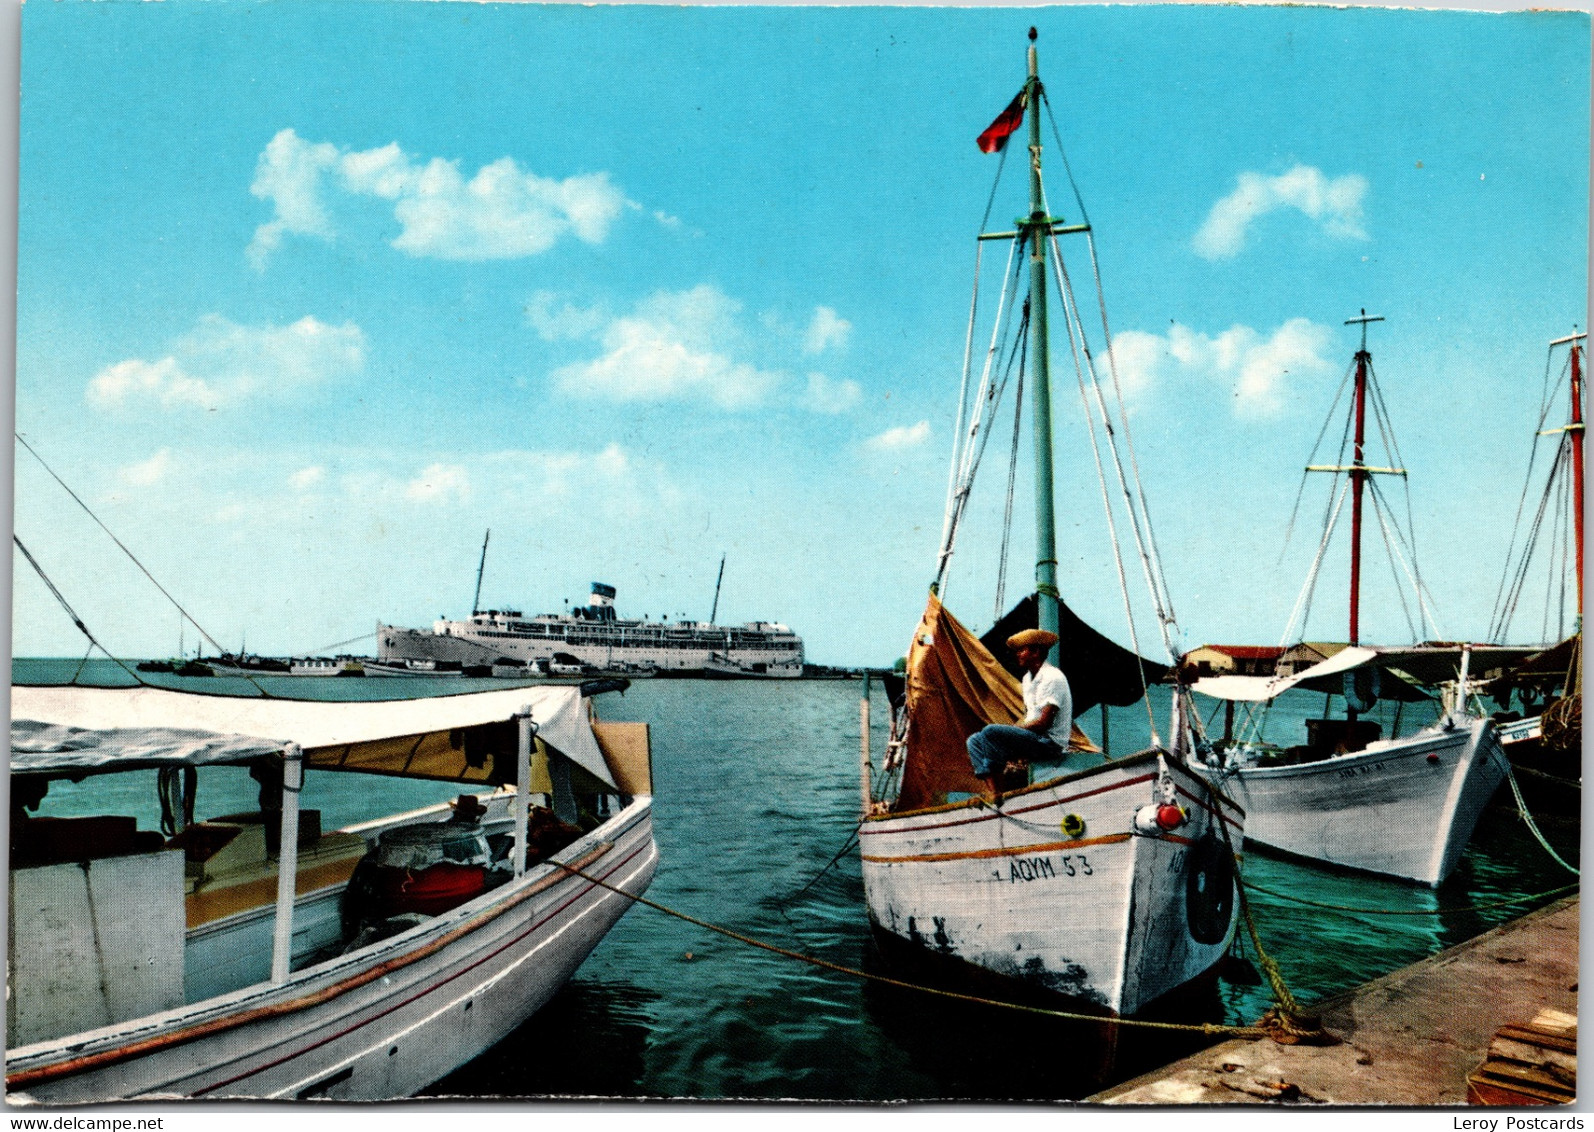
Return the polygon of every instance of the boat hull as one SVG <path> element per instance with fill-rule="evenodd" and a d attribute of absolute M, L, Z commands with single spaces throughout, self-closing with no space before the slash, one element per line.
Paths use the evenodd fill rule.
<path fill-rule="evenodd" d="M 68 1104 L 156 1097 L 378 1100 L 410 1096 L 494 1045 L 551 998 L 632 903 L 620 894 L 546 862 L 514 881 L 404 933 L 296 973 L 281 985 L 261 984 L 189 1006 L 7 1052 L 7 1090 L 12 1103 Z M 650 799 L 640 798 L 553 858 L 635 895 L 645 890 L 657 866 Z"/>
<path fill-rule="evenodd" d="M 1171 759 L 1165 765 L 1189 818 L 1172 832 L 1136 833 L 1135 811 L 1158 800 L 1159 759 L 1149 754 L 1058 779 L 1004 797 L 998 808 L 980 802 L 871 819 L 861 831 L 863 879 L 870 917 L 876 929 L 944 958 L 955 959 L 1077 1002 L 1093 1013 L 1126 1016 L 1208 972 L 1220 961 L 1236 927 L 1236 875 L 1210 795 L 1201 779 Z M 1243 834 L 1244 814 L 1226 806 L 1229 836 L 1237 846 Z"/>
<path fill-rule="evenodd" d="M 1247 839 L 1293 855 L 1437 887 L 1454 870 L 1486 804 L 1507 773 L 1507 764 L 1490 720 L 1480 719 L 1448 730 L 1430 729 L 1408 738 L 1375 744 L 1366 750 L 1310 763 L 1209 772 L 1247 810 Z"/>

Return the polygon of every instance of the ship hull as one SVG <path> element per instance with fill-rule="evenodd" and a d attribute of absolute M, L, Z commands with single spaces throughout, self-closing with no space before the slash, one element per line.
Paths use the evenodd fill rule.
<path fill-rule="evenodd" d="M 615 623 L 571 626 L 563 624 L 545 629 L 542 636 L 523 635 L 496 629 L 482 630 L 466 622 L 446 622 L 447 633 L 380 625 L 377 632 L 379 657 L 383 661 L 427 660 L 490 665 L 503 656 L 530 665 L 553 663 L 558 653 L 574 658 L 577 664 L 605 672 L 701 674 L 717 665 L 725 673 L 727 661 L 738 677 L 793 678 L 803 675 L 802 645 L 794 637 L 764 645 L 756 643 L 726 646 L 725 635 L 680 635 L 686 639 L 674 643 L 658 630 L 640 630 Z"/>
<path fill-rule="evenodd" d="M 1065 777 L 1004 797 L 998 808 L 979 802 L 870 819 L 861 830 L 863 879 L 869 914 L 876 931 L 948 960 L 956 960 L 1083 1005 L 1091 1013 L 1126 1016 L 1214 969 L 1233 937 L 1237 901 L 1236 872 L 1209 793 L 1201 779 L 1170 759 L 1165 765 L 1189 818 L 1172 832 L 1136 833 L 1135 811 L 1153 800 L 1160 774 L 1156 755 L 1146 755 Z M 1237 845 L 1244 832 L 1244 814 L 1226 806 L 1230 840 Z"/>
<path fill-rule="evenodd" d="M 649 799 L 641 798 L 558 855 L 603 886 L 549 864 L 413 930 L 298 972 L 281 985 L 263 984 L 149 1017 L 7 1052 L 7 1092 L 12 1103 L 72 1104 L 159 1097 L 383 1100 L 411 1095 L 497 1043 L 552 997 L 633 902 L 605 885 L 638 895 L 646 888 L 657 866 Z"/>
<path fill-rule="evenodd" d="M 1466 727 L 1427 730 L 1409 738 L 1371 745 L 1366 750 L 1311 763 L 1209 772 L 1247 810 L 1247 837 L 1254 842 L 1297 856 L 1437 887 L 1455 868 L 1486 803 L 1507 774 L 1507 764 L 1490 721 L 1479 718 Z"/>

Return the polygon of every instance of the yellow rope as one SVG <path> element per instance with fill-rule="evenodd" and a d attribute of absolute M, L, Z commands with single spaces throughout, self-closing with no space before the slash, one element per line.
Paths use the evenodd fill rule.
<path fill-rule="evenodd" d="M 1249 1037 L 1275 1036 L 1274 1030 L 1267 1025 L 1246 1027 L 1211 1023 L 1187 1024 L 1110 1017 L 1065 1011 L 987 998 L 908 982 L 868 972 L 781 947 L 706 921 L 618 887 L 567 864 L 553 861 L 554 865 L 579 878 L 672 917 L 740 942 L 781 956 L 860 979 L 956 1000 L 1063 1019 L 1155 1029 L 1197 1032 L 1210 1036 Z"/>
<path fill-rule="evenodd" d="M 1239 876 L 1239 858 L 1234 849 L 1223 813 L 1223 799 L 1210 779 L 1203 778 L 1218 818 L 1217 823 L 1235 866 L 1237 879 L 1236 892 L 1247 931 L 1261 968 L 1269 983 L 1276 1005 L 1264 1013 L 1260 1023 L 1279 1044 L 1333 1044 L 1339 1040 L 1323 1029 L 1317 1017 L 1304 1014 L 1289 989 L 1277 964 L 1263 947 L 1245 893 L 1246 884 Z"/>
<path fill-rule="evenodd" d="M 1371 915 L 1437 915 L 1486 910 L 1557 897 L 1579 889 L 1577 884 L 1568 885 L 1551 891 L 1483 904 L 1429 909 L 1386 909 L 1346 906 L 1319 902 L 1269 889 L 1248 881 L 1241 881 L 1245 887 L 1269 896 L 1313 907 L 1351 913 Z"/>

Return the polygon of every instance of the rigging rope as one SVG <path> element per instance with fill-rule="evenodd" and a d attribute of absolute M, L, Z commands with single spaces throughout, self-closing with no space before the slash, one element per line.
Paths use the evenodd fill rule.
<path fill-rule="evenodd" d="M 1026 360 L 1021 358 L 1015 390 L 1013 438 L 1008 471 L 994 606 L 993 623 L 1000 620 L 1005 610 L 1005 590 L 1012 525 L 1012 517 L 1015 495 L 1016 474 L 1021 447 L 1022 427 L 1023 386 Z"/>
<path fill-rule="evenodd" d="M 1251 1037 L 1278 1037 L 1278 1030 L 1270 1025 L 1236 1026 L 1213 1023 L 1177 1023 L 1128 1018 L 1105 1017 L 1101 1015 L 1066 1011 L 995 999 L 918 984 L 866 971 L 780 946 L 705 920 L 617 886 L 564 862 L 550 861 L 549 863 L 583 880 L 666 915 L 752 947 L 793 960 L 862 980 L 955 1000 L 1066 1020 L 1172 1031 L 1199 1033 L 1211 1036 Z"/>
<path fill-rule="evenodd" d="M 1339 401 L 1348 387 L 1353 376 L 1355 367 L 1354 362 L 1346 370 L 1318 434 L 1309 452 L 1308 465 L 1313 462 L 1330 425 L 1334 420 Z M 1303 468 L 1301 481 L 1287 526 L 1278 561 L 1281 565 L 1292 535 L 1293 530 L 1306 485 L 1311 473 Z"/>
<path fill-rule="evenodd" d="M 196 630 L 220 652 L 226 651 L 161 584 L 132 552 L 61 478 L 18 431 L 13 433 L 15 437 L 34 457 L 45 470 L 85 512 L 133 563 L 167 600 L 171 602 Z M 247 673 L 245 678 L 264 696 L 271 695 Z"/>
<path fill-rule="evenodd" d="M 1136 667 L 1142 684 L 1142 701 L 1147 711 L 1149 732 L 1154 746 L 1160 746 L 1154 713 L 1148 692 L 1144 667 L 1138 663 L 1141 652 L 1130 593 L 1108 485 L 1096 432 L 1096 423 L 1086 386 L 1086 367 L 1080 363 L 1080 345 L 1077 339 L 1067 290 L 1063 287 L 1059 252 L 1053 238 L 1054 267 L 1058 268 L 1060 297 L 1062 299 L 1071 358 L 1074 364 L 1092 454 L 1098 475 L 1113 560 L 1123 599 L 1131 645 L 1137 659 Z M 1111 438 L 1111 424 L 1104 419 L 1103 427 Z"/>
<path fill-rule="evenodd" d="M 1574 875 L 1580 876 L 1580 870 L 1563 859 L 1550 845 L 1534 821 L 1524 799 L 1512 768 L 1507 760 L 1507 775 L 1520 816 L 1532 835 L 1551 858 L 1558 864 Z"/>
<path fill-rule="evenodd" d="M 148 683 L 121 660 L 100 644 L 88 628 L 19 537 L 13 534 L 14 543 L 67 614 L 75 626 L 90 642 L 90 653 L 96 647 L 126 672 L 140 685 Z M 71 681 L 74 684 L 84 665 L 81 661 Z"/>
<path fill-rule="evenodd" d="M 1245 888 L 1275 898 L 1310 907 L 1363 915 L 1419 916 L 1452 914 L 1482 911 L 1534 902 L 1543 899 L 1551 899 L 1578 890 L 1579 884 L 1572 884 L 1545 892 L 1485 903 L 1428 909 L 1397 909 L 1348 906 L 1314 901 L 1292 893 L 1281 892 L 1247 881 L 1243 881 Z"/>
<path fill-rule="evenodd" d="M 942 593 L 962 518 L 979 459 L 974 450 L 983 426 L 982 412 L 990 398 L 991 369 L 999 351 L 1004 327 L 1004 315 L 1010 319 L 1012 306 L 1009 298 L 1016 298 L 1020 263 L 1016 262 L 1017 240 L 1011 242 L 1004 286 L 993 325 L 991 342 L 987 352 L 971 418 L 956 440 L 954 450 L 952 485 L 943 522 L 943 529 L 934 588 Z M 960 405 L 960 426 L 964 407 Z"/>
<path fill-rule="evenodd" d="M 1311 599 L 1322 562 L 1327 550 L 1332 533 L 1349 487 L 1348 477 L 1341 482 L 1337 496 L 1331 495 L 1332 509 L 1325 525 L 1324 533 L 1290 617 L 1280 641 L 1280 648 L 1285 647 L 1292 636 L 1296 622 L 1299 616 L 1304 637 L 1306 619 L 1309 614 Z"/>

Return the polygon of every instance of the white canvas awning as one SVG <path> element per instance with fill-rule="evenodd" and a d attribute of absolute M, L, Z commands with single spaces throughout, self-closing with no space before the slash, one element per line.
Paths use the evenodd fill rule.
<path fill-rule="evenodd" d="M 486 781 L 489 768 L 469 756 L 467 729 L 508 722 L 523 706 L 529 706 L 542 741 L 612 788 L 614 781 L 592 732 L 586 706 L 576 686 L 546 686 L 400 700 L 340 702 L 206 695 L 150 687 L 118 688 L 12 686 L 11 771 L 26 774 L 96 773 L 147 766 L 245 763 L 280 752 L 288 742 L 299 743 L 312 767 L 467 781 Z"/>
<path fill-rule="evenodd" d="M 1321 692 L 1336 692 L 1342 687 L 1343 673 L 1365 667 L 1385 669 L 1402 678 L 1403 690 L 1410 689 L 1410 695 L 1396 695 L 1393 685 L 1384 691 L 1385 698 L 1424 698 L 1412 685 L 1432 686 L 1458 679 L 1463 649 L 1458 644 L 1403 647 L 1349 646 L 1324 661 L 1286 677 L 1219 675 L 1198 680 L 1191 688 L 1198 693 L 1220 699 L 1248 702 L 1267 701 L 1293 688 L 1302 687 Z M 1470 647 L 1469 679 L 1476 683 L 1519 663 L 1532 650 L 1507 646 L 1482 645 Z"/>

